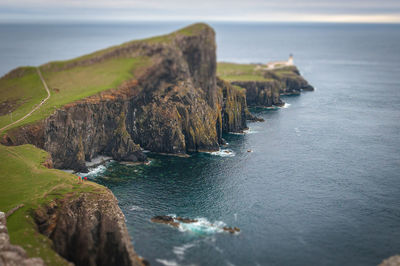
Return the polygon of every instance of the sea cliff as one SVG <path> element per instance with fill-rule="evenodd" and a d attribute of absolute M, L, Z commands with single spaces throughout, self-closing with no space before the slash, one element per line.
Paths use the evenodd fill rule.
<path fill-rule="evenodd" d="M 118 161 L 145 161 L 146 157 L 142 150 L 179 155 L 197 151 L 217 151 L 222 140 L 222 132 L 239 131 L 246 128 L 246 120 L 243 114 L 247 107 L 244 92 L 236 93 L 234 88 L 221 83 L 217 87 L 216 70 L 216 56 L 215 33 L 212 28 L 204 24 L 196 24 L 159 39 L 153 39 L 134 42 L 108 49 L 94 56 L 60 64 L 49 63 L 41 67 L 45 73 L 68 71 L 76 67 L 95 65 L 103 61 L 119 58 L 133 57 L 146 58 L 148 64 L 135 74 L 135 78 L 123 81 L 117 88 L 104 91 L 88 97 L 66 104 L 48 116 L 34 123 L 9 130 L 2 140 L 2 144 L 15 145 L 30 143 L 44 149 L 50 153 L 55 167 L 86 171 L 85 162 L 99 155 L 107 155 Z"/>
<path fill-rule="evenodd" d="M 247 104 L 250 106 L 260 106 L 264 107 L 277 106 L 282 106 L 284 103 L 280 96 L 283 95 L 298 95 L 303 91 L 313 91 L 314 89 L 301 75 L 296 66 L 279 66 L 274 69 L 268 69 L 265 65 L 257 64 L 245 64 L 225 63 L 223 62 L 218 64 L 218 76 L 228 81 L 232 84 L 246 89 Z"/>
<path fill-rule="evenodd" d="M 206 24 L 195 24 L 170 34 L 149 39 L 130 42 L 67 61 L 49 63 L 38 67 L 51 90 L 51 98 L 29 118 L 7 130 L 1 137 L 1 143 L 10 147 L 0 146 L 5 163 L 2 167 L 12 174 L 18 170 L 9 166 L 26 154 L 35 155 L 27 161 L 36 159 L 37 149 L 25 144 L 31 144 L 48 152 L 40 161 L 18 162 L 25 167 L 36 166 L 25 171 L 48 176 L 51 186 L 43 188 L 39 195 L 31 195 L 35 202 L 43 195 L 54 195 L 19 211 L 21 217 L 31 217 L 40 232 L 49 239 L 58 255 L 52 255 L 58 263 L 72 262 L 78 265 L 141 265 L 146 263 L 135 254 L 125 226 L 124 216 L 111 192 L 100 186 L 96 187 L 89 182 L 85 184 L 76 183 L 75 177 L 50 168 L 71 169 L 78 171 L 87 171 L 87 162 L 100 155 L 110 156 L 117 161 L 143 162 L 147 160 L 144 150 L 179 155 L 202 151 L 216 151 L 223 142 L 223 133 L 240 132 L 247 128 L 247 120 L 260 121 L 247 110 L 247 105 L 283 105 L 279 95 L 313 88 L 294 70 L 288 70 L 284 73 L 263 73 L 263 81 L 257 77 L 243 81 L 217 78 L 215 31 Z M 24 95 L 28 92 L 43 90 L 33 68 L 18 68 L 0 79 L 0 90 L 6 91 L 14 90 L 15 94 Z M 32 95 L 19 103 L 7 100 L 13 112 L 17 112 L 36 104 Z M 27 180 L 22 172 L 18 177 L 22 183 Z M 22 153 L 16 157 L 12 155 L 20 149 Z M 7 119 L 0 116 L 0 124 Z M 55 193 L 55 188 L 61 188 L 60 192 Z M 25 227 L 32 227 L 30 220 Z M 36 178 L 35 183 L 44 179 Z M 27 199 L 19 199 L 15 204 Z"/>

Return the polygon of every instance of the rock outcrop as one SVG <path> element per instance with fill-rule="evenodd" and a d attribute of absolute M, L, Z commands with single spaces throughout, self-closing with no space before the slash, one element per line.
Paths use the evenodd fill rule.
<path fill-rule="evenodd" d="M 222 132 L 239 132 L 247 129 L 247 125 L 246 121 L 248 114 L 246 98 L 246 90 L 242 88 L 232 85 L 228 82 L 218 79 L 217 81 L 218 87 L 220 91 L 220 95 L 222 111 L 221 115 L 222 119 Z"/>
<path fill-rule="evenodd" d="M 27 266 L 44 266 L 45 264 L 41 258 L 28 258 L 26 251 L 22 247 L 10 244 L 9 237 L 6 225 L 6 216 L 4 212 L 0 212 L 0 266 L 12 266 L 16 265 Z"/>
<path fill-rule="evenodd" d="M 396 255 L 391 257 L 387 259 L 386 259 L 381 263 L 377 266 L 400 266 L 400 255 Z"/>
<path fill-rule="evenodd" d="M 72 194 L 61 199 L 57 199 L 46 205 L 34 211 L 34 218 L 40 232 L 50 238 L 53 242 L 56 252 L 69 261 L 77 265 L 145 265 L 145 261 L 138 257 L 134 251 L 125 223 L 125 218 L 118 205 L 117 201 L 111 192 L 108 190 L 103 193 L 85 193 L 77 195 Z"/>
<path fill-rule="evenodd" d="M 284 95 L 297 95 L 301 93 L 301 91 L 313 91 L 314 89 L 300 74 L 299 70 L 294 66 L 273 70 L 266 70 L 263 75 L 266 81 L 232 81 L 232 84 L 246 89 L 247 104 L 250 106 L 282 106 L 284 103 L 279 96 Z"/>
<path fill-rule="evenodd" d="M 272 81 L 235 81 L 231 83 L 245 89 L 246 89 L 246 99 L 249 106 L 270 106 L 274 105 L 277 106 L 281 106 L 285 103 L 280 99 L 281 87 L 281 82 L 274 80 Z"/>
<path fill-rule="evenodd" d="M 174 217 L 166 215 L 162 215 L 160 216 L 154 216 L 151 220 L 152 222 L 157 223 L 166 224 L 176 228 L 179 228 L 181 222 L 182 223 L 189 224 L 198 222 L 198 220 L 194 219 L 178 217 Z M 228 232 L 232 234 L 239 233 L 240 229 L 237 227 L 231 227 L 225 226 L 221 228 L 223 231 Z M 213 226 L 213 224 L 210 225 Z"/>

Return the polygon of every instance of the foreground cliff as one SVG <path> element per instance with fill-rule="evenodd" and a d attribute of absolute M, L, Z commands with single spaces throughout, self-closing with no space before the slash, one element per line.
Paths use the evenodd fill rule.
<path fill-rule="evenodd" d="M 125 223 L 125 218 L 122 212 L 118 206 L 118 202 L 110 191 L 108 191 L 100 194 L 86 193 L 81 193 L 78 195 L 68 195 L 61 199 L 56 199 L 47 204 L 43 205 L 34 211 L 34 220 L 38 226 L 39 232 L 50 238 L 53 242 L 55 251 L 67 260 L 73 262 L 77 265 L 105 265 L 144 265 L 142 260 L 135 254 Z"/>
<path fill-rule="evenodd" d="M 247 107 L 243 92 L 232 96 L 233 89 L 224 85 L 217 86 L 216 73 L 216 55 L 215 34 L 212 28 L 204 24 L 197 24 L 168 35 L 141 41 L 131 42 L 70 61 L 49 63 L 40 67 L 56 95 L 68 90 L 65 85 L 57 82 L 62 79 L 64 72 L 73 73 L 77 69 L 88 67 L 92 68 L 109 64 L 108 61 L 133 59 L 133 73 L 130 78 L 123 81 L 116 87 L 64 105 L 48 116 L 28 124 L 9 130 L 1 142 L 8 145 L 16 145 L 31 143 L 50 152 L 55 168 L 66 168 L 81 171 L 86 171 L 85 162 L 99 155 L 108 155 L 119 161 L 146 161 L 143 149 L 161 153 L 182 154 L 189 152 L 218 150 L 222 140 L 222 132 L 241 130 L 246 128 L 246 120 L 243 114 Z M 9 79 L 22 74 L 18 69 L 2 78 Z M 76 78 L 78 79 L 81 72 L 76 72 Z"/>
<path fill-rule="evenodd" d="M 48 153 L 31 145 L 11 146 L 0 145 L 0 167 L 2 174 L 0 181 L 0 210 L 7 213 L 7 230 L 2 225 L 6 222 L 0 212 L 0 265 L 32 265 L 41 265 L 40 263 L 48 265 L 93 265 L 142 265 L 145 263 L 135 254 L 125 223 L 125 218 L 118 205 L 117 201 L 111 192 L 102 186 L 91 182 L 79 182 L 76 176 L 59 170 L 48 168 Z M 31 259 L 27 257 L 38 257 L 43 259 Z"/>
<path fill-rule="evenodd" d="M 281 106 L 285 104 L 281 99 L 280 95 L 297 95 L 304 91 L 311 91 L 315 89 L 301 76 L 299 70 L 294 66 L 284 66 L 273 69 L 268 69 L 265 65 L 253 64 L 218 63 L 218 74 L 221 78 L 225 79 L 233 84 L 246 89 L 247 104 L 250 106 L 262 106 L 266 107 L 275 106 Z"/>

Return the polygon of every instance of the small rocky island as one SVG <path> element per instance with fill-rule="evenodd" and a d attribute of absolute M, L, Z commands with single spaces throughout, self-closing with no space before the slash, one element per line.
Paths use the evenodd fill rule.
<path fill-rule="evenodd" d="M 179 227 L 180 223 L 189 224 L 196 223 L 199 221 L 195 219 L 194 219 L 178 217 L 174 217 L 166 215 L 161 215 L 163 216 L 156 216 L 152 218 L 151 219 L 152 222 L 157 223 L 166 224 L 171 226 L 177 228 Z M 232 234 L 241 232 L 239 231 L 241 230 L 237 227 L 229 227 L 226 226 L 222 227 L 222 231 L 228 232 Z"/>
<path fill-rule="evenodd" d="M 26 206 L 16 211 L 7 222 L 15 231 L 9 230 L 12 239 L 36 257 L 42 257 L 47 265 L 67 265 L 70 261 L 77 265 L 145 265 L 144 261 L 134 252 L 125 224 L 125 218 L 115 198 L 108 189 L 93 183 L 77 184 L 76 176 L 52 168 L 87 171 L 87 162 L 98 156 L 109 156 L 118 161 L 145 162 L 147 158 L 143 150 L 176 155 L 184 155 L 190 152 L 217 151 L 224 142 L 221 134 L 229 132 L 241 132 L 247 128 L 247 120 L 262 121 L 249 112 L 248 106 L 280 106 L 284 104 L 280 96 L 313 89 L 302 77 L 295 66 L 285 66 L 273 69 L 257 64 L 216 63 L 215 31 L 206 24 L 195 24 L 170 34 L 148 39 L 128 42 L 67 61 L 52 62 L 36 67 L 20 67 L 0 78 L 0 90 L 20 95 L 20 99 L 2 99 L 1 104 L 6 103 L 7 110 L 22 118 L 22 110 L 30 109 L 42 101 L 44 90 L 41 77 L 50 90 L 50 98 L 28 118 L 1 131 L 0 168 L 11 177 L 12 183 L 0 179 L 0 187 L 19 187 L 18 194 L 10 196 L 12 189 L 5 190 L 4 195 L 10 199 L 0 210 L 5 212 L 22 203 Z M 154 217 L 152 221 L 176 226 L 180 223 L 194 223 L 190 218 Z M 224 232 L 238 233 L 240 228 L 224 227 Z M 28 243 L 40 243 L 42 249 L 37 249 Z M 30 179 L 26 179 L 26 173 L 30 173 Z M 2 112 L 0 117 L 9 115 Z"/>

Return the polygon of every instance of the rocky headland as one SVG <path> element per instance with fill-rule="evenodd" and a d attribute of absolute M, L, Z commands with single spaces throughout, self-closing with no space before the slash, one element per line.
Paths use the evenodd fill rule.
<path fill-rule="evenodd" d="M 221 78 L 228 80 L 231 84 L 246 89 L 246 97 L 248 106 L 258 106 L 262 107 L 283 106 L 284 102 L 280 96 L 285 95 L 298 95 L 303 91 L 313 91 L 314 89 L 300 74 L 299 70 L 294 65 L 278 67 L 275 69 L 268 69 L 265 65 L 257 64 L 246 64 L 224 63 L 219 63 L 218 74 Z"/>
<path fill-rule="evenodd" d="M 217 151 L 224 142 L 222 135 L 229 132 L 241 132 L 247 128 L 246 120 L 263 121 L 248 112 L 247 105 L 256 106 L 283 105 L 280 95 L 312 89 L 295 68 L 281 73 L 263 73 L 264 80 L 227 80 L 223 77 L 217 78 L 215 31 L 206 24 L 195 24 L 171 34 L 144 40 L 130 42 L 72 60 L 61 62 L 52 62 L 39 67 L 49 81 L 52 94 L 66 93 L 67 89 L 56 88 L 51 78 L 67 74 L 68 79 L 82 79 L 80 73 L 116 62 L 134 62 L 141 67 L 131 66 L 131 72 L 116 86 L 64 103 L 50 112 L 39 113 L 28 123 L 13 127 L 1 136 L 1 143 L 9 146 L 32 144 L 48 152 L 47 167 L 87 171 L 87 162 L 98 156 L 109 156 L 118 161 L 145 162 L 147 158 L 143 150 L 176 155 L 184 155 L 190 152 Z M 135 254 L 125 225 L 124 217 L 111 191 L 101 192 L 63 193 L 61 197 L 42 204 L 33 210 L 32 215 L 40 233 L 52 240 L 54 250 L 65 259 L 78 265 L 144 265 L 144 261 Z M 30 69 L 18 68 L 0 79 L 0 85 L 23 80 L 25 75 L 33 75 Z M 177 222 L 190 223 L 190 219 L 161 218 L 155 220 L 175 226 Z M 222 230 L 232 233 L 239 232 L 238 228 L 227 227 Z M 107 72 L 113 69 L 100 69 Z"/>
<path fill-rule="evenodd" d="M 2 143 L 8 145 L 17 145 L 30 143 L 48 151 L 51 155 L 54 167 L 86 171 L 85 161 L 89 161 L 99 155 L 107 155 L 118 161 L 145 161 L 146 157 L 142 149 L 160 153 L 181 154 L 198 151 L 216 151 L 222 142 L 222 133 L 238 131 L 246 128 L 246 114 L 247 109 L 245 91 L 216 78 L 216 56 L 215 33 L 212 28 L 204 24 L 197 24 L 167 36 L 165 41 L 140 41 L 106 50 L 99 55 L 64 64 L 61 68 L 45 64 L 42 69 L 50 68 L 54 71 L 66 71 L 77 66 L 95 64 L 104 60 L 122 57 L 146 57 L 150 63 L 139 72 L 134 79 L 124 81 L 119 87 L 65 105 L 46 118 L 31 124 L 9 130 L 2 139 Z M 17 70 L 4 78 L 18 74 Z"/>

